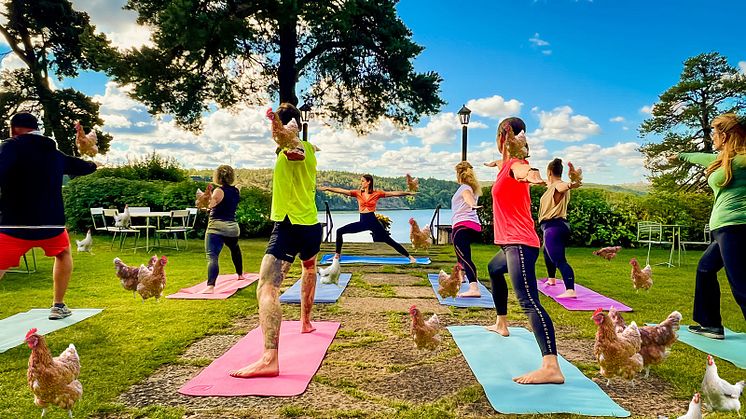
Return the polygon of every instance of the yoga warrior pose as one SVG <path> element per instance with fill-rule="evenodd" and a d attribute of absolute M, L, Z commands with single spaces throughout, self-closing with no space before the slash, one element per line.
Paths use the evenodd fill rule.
<path fill-rule="evenodd" d="M 270 219 L 275 223 L 260 269 L 257 296 L 259 304 L 259 319 L 264 338 L 264 351 L 261 358 L 239 370 L 231 372 L 231 376 L 245 378 L 263 376 L 275 376 L 279 375 L 278 349 L 282 312 L 279 300 L 279 288 L 298 254 L 302 262 L 301 307 L 301 322 L 302 334 L 315 331 L 310 319 L 314 300 L 316 280 L 316 258 L 322 239 L 322 229 L 318 221 L 315 202 L 316 178 L 316 161 L 314 145 L 302 140 L 299 147 L 279 149 L 273 176 L 273 189 Z M 300 127 L 300 113 L 292 104 L 282 103 L 277 113 L 284 126 L 293 121 Z"/>
<path fill-rule="evenodd" d="M 238 240 L 240 233 L 240 228 L 235 219 L 236 209 L 240 199 L 240 191 L 232 185 L 235 180 L 235 173 L 233 168 L 227 165 L 221 165 L 214 171 L 213 182 L 219 185 L 212 193 L 209 205 L 210 213 L 205 238 L 205 247 L 208 260 L 208 274 L 207 287 L 202 293 L 213 293 L 219 271 L 219 256 L 224 245 L 229 248 L 236 274 L 240 280 L 243 274 L 242 255 Z"/>
<path fill-rule="evenodd" d="M 725 339 L 720 309 L 720 288 L 717 276 L 718 271 L 724 267 L 734 297 L 746 320 L 746 258 L 744 258 L 743 245 L 746 240 L 746 120 L 734 114 L 723 114 L 712 121 L 712 131 L 713 147 L 719 153 L 682 153 L 678 155 L 679 159 L 706 167 L 707 182 L 714 192 L 714 203 L 709 222 L 713 240 L 702 256 L 697 266 L 693 318 L 700 325 L 689 325 L 689 331 L 714 339 Z"/>
<path fill-rule="evenodd" d="M 547 167 L 547 191 L 541 196 L 539 214 L 539 225 L 543 233 L 544 245 L 543 254 L 548 276 L 547 285 L 555 285 L 556 280 L 555 276 L 557 269 L 561 272 L 566 291 L 557 296 L 557 298 L 577 297 L 574 287 L 574 271 L 566 259 L 565 250 L 570 234 L 570 226 L 567 220 L 567 210 L 570 199 L 570 189 L 581 187 L 581 183 L 565 182 L 561 179 L 563 170 L 562 159 L 555 158 Z"/>
<path fill-rule="evenodd" d="M 555 334 L 552 321 L 539 299 L 535 274 L 535 263 L 538 257 L 540 244 L 535 230 L 531 210 L 529 183 L 539 184 L 544 183 L 537 169 L 532 169 L 526 160 L 511 157 L 509 150 L 519 140 L 525 143 L 525 124 L 521 119 L 513 117 L 501 122 L 498 129 L 497 142 L 498 149 L 504 158 L 498 163 L 500 169 L 492 188 L 493 208 L 494 243 L 503 249 L 487 264 L 491 281 L 493 298 L 497 313 L 496 324 L 486 328 L 505 336 L 510 336 L 507 321 L 507 307 L 508 293 L 505 274 L 509 274 L 514 291 L 523 310 L 528 317 L 532 329 L 543 356 L 542 364 L 539 369 L 512 379 L 521 384 L 564 383 L 564 377 L 558 364 Z"/>
<path fill-rule="evenodd" d="M 481 225 L 476 210 L 478 208 L 477 199 L 481 194 L 481 189 L 471 166 L 467 161 L 462 161 L 456 167 L 456 178 L 460 186 L 452 197 L 452 240 L 457 260 L 462 267 L 469 282 L 469 290 L 457 296 L 462 297 L 481 297 L 478 285 L 477 269 L 471 257 L 471 244 L 480 242 L 481 234 Z"/>
<path fill-rule="evenodd" d="M 403 246 L 395 241 L 383 227 L 376 217 L 375 212 L 378 200 L 382 198 L 414 195 L 414 192 L 398 191 L 387 192 L 382 190 L 373 190 L 374 183 L 373 178 L 370 174 L 365 174 L 361 178 L 360 190 L 349 190 L 340 188 L 328 187 L 320 187 L 319 190 L 341 194 L 357 198 L 359 208 L 360 220 L 342 227 L 337 230 L 335 259 L 339 259 L 341 254 L 344 234 L 358 233 L 365 231 L 371 231 L 374 242 L 383 242 L 387 244 L 404 256 L 409 258 L 410 263 L 416 263 L 415 258 L 411 256 Z"/>

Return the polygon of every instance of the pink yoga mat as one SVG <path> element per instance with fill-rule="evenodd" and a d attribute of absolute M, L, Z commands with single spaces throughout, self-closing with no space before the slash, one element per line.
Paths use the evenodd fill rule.
<path fill-rule="evenodd" d="M 576 283 L 575 287 L 577 298 L 558 298 L 556 297 L 565 291 L 565 287 L 563 281 L 558 279 L 555 286 L 550 286 L 546 284 L 547 278 L 539 278 L 537 284 L 539 291 L 553 299 L 568 310 L 577 311 L 594 311 L 600 307 L 606 310 L 613 306 L 617 311 L 624 312 L 634 311 L 631 308 L 617 301 L 602 295 L 594 291 Z"/>
<path fill-rule="evenodd" d="M 217 280 L 213 294 L 200 294 L 208 286 L 206 281 L 191 287 L 182 289 L 178 292 L 167 296 L 166 298 L 173 299 L 197 299 L 216 300 L 227 299 L 239 290 L 248 286 L 255 282 L 259 278 L 258 274 L 251 273 L 243 275 L 249 279 L 243 280 L 238 280 L 235 274 L 225 275 L 220 275 Z"/>
<path fill-rule="evenodd" d="M 229 372 L 243 367 L 260 358 L 263 351 L 263 336 L 261 328 L 254 329 L 224 354 L 213 362 L 179 390 L 181 394 L 196 396 L 295 396 L 304 392 L 321 363 L 340 326 L 339 322 L 311 322 L 316 328 L 315 332 L 301 334 L 299 321 L 283 321 L 280 331 L 279 352 L 280 375 L 276 377 L 262 377 L 245 379 L 230 377 Z"/>

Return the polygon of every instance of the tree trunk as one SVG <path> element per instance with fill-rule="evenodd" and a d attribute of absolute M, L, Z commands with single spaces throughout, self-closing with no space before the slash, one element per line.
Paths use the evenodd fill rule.
<path fill-rule="evenodd" d="M 278 73 L 280 100 L 281 103 L 287 102 L 297 106 L 298 100 L 295 90 L 296 82 L 296 72 L 295 68 L 296 64 L 297 36 L 297 14 L 292 13 L 279 22 L 280 57 Z"/>

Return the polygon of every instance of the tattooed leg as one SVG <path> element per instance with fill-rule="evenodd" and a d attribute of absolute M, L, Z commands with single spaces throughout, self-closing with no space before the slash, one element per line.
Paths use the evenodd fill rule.
<path fill-rule="evenodd" d="M 311 323 L 310 319 L 315 295 L 316 279 L 316 254 L 313 258 L 303 261 L 302 276 L 301 299 L 301 317 L 302 333 L 309 333 L 316 330 Z"/>
<path fill-rule="evenodd" d="M 230 372 L 230 376 L 241 378 L 262 377 L 275 376 L 279 375 L 278 352 L 279 337 L 282 318 L 282 312 L 279 300 L 279 288 L 292 264 L 278 259 L 272 255 L 266 254 L 263 259 L 260 269 L 260 277 L 257 290 L 259 305 L 260 324 L 264 337 L 264 352 L 261 358 L 255 362 L 235 371 Z"/>

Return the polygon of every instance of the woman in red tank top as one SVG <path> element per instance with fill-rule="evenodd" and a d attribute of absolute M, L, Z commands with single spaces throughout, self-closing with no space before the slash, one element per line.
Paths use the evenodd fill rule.
<path fill-rule="evenodd" d="M 508 337 L 507 310 L 508 291 L 505 275 L 510 275 L 512 287 L 523 310 L 527 316 L 543 355 L 541 368 L 513 379 L 519 384 L 564 383 L 564 377 L 558 364 L 555 334 L 552 321 L 539 299 L 535 271 L 535 266 L 539 253 L 540 244 L 531 213 L 530 184 L 544 184 L 537 169 L 533 169 L 523 157 L 528 155 L 528 146 L 525 140 L 526 125 L 521 119 L 513 117 L 503 120 L 498 127 L 497 144 L 503 159 L 487 166 L 498 166 L 500 170 L 492 188 L 494 241 L 501 249 L 488 265 L 493 297 L 497 313 L 497 322 L 487 329 Z"/>
<path fill-rule="evenodd" d="M 382 190 L 373 190 L 374 183 L 372 175 L 366 174 L 361 177 L 361 185 L 359 190 L 349 190 L 340 188 L 326 187 L 320 187 L 319 190 L 342 194 L 356 198 L 358 202 L 360 215 L 360 220 L 342 227 L 337 230 L 336 239 L 336 247 L 335 260 L 340 258 L 343 242 L 343 235 L 348 234 L 366 231 L 371 231 L 374 242 L 382 242 L 387 244 L 404 256 L 409 258 L 410 263 L 416 263 L 415 258 L 411 256 L 403 246 L 395 241 L 383 227 L 376 217 L 375 212 L 378 200 L 382 198 L 414 195 L 414 192 L 398 191 L 387 192 Z"/>

